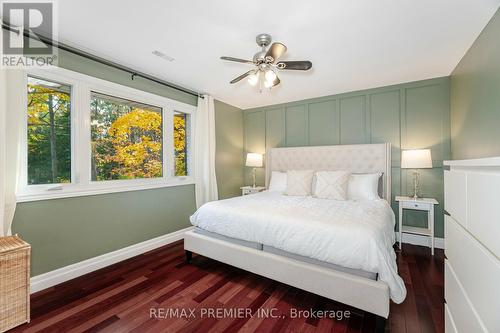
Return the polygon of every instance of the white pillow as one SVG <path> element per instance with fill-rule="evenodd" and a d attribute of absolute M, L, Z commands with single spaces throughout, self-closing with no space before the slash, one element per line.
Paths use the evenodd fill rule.
<path fill-rule="evenodd" d="M 349 200 L 371 200 L 380 199 L 378 192 L 379 179 L 383 173 L 373 173 L 371 174 L 351 174 L 349 180 L 348 185 L 347 196 Z"/>
<path fill-rule="evenodd" d="M 320 171 L 315 173 L 316 182 L 313 191 L 313 196 L 322 199 L 347 200 L 347 190 L 348 182 L 350 177 L 350 173 L 345 171 Z"/>
<path fill-rule="evenodd" d="M 268 190 L 271 192 L 278 192 L 283 193 L 286 191 L 287 187 L 287 173 L 283 172 L 276 171 L 272 171 L 271 177 Z"/>
<path fill-rule="evenodd" d="M 285 194 L 293 196 L 306 196 L 311 195 L 312 183 L 313 176 L 315 171 L 309 170 L 291 170 L 287 172 L 287 186 Z"/>

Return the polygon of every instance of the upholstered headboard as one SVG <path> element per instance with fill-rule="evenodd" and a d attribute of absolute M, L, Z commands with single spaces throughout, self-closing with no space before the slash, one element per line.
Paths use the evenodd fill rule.
<path fill-rule="evenodd" d="M 344 170 L 353 173 L 370 173 L 379 172 L 383 173 L 382 180 L 379 187 L 379 194 L 390 203 L 391 199 L 391 150 L 390 143 L 385 143 L 381 144 L 368 144 L 346 145 L 320 146 L 297 147 L 275 148 L 269 149 L 266 153 L 266 187 L 269 183 L 271 171 L 303 170 L 313 170 L 317 171 L 326 170 Z"/>

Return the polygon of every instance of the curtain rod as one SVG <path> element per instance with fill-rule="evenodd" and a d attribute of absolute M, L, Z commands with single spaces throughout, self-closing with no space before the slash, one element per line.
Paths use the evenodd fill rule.
<path fill-rule="evenodd" d="M 133 69 L 91 54 L 87 52 L 72 47 L 63 43 L 57 42 L 48 37 L 40 35 L 36 35 L 36 38 L 44 43 L 85 58 L 114 68 L 131 74 L 131 81 L 136 77 L 140 77 L 148 80 L 188 94 L 194 96 L 204 98 L 203 94 L 170 83 Z M 4 29 L 19 34 L 19 30 L 5 22 L 2 22 L 2 29 Z M 24 29 L 24 36 L 28 38 L 35 38 L 31 34 L 29 30 Z"/>

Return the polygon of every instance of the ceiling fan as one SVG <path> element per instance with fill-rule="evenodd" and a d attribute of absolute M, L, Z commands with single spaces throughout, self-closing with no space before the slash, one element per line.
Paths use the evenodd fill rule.
<path fill-rule="evenodd" d="M 252 60 L 246 60 L 238 58 L 223 56 L 220 59 L 230 61 L 254 65 L 256 67 L 230 81 L 231 84 L 237 83 L 246 77 L 249 84 L 253 86 L 260 82 L 260 88 L 262 92 L 262 84 L 266 88 L 271 88 L 278 85 L 281 82 L 276 73 L 277 70 L 308 70 L 312 67 L 312 63 L 309 61 L 279 61 L 279 59 L 287 51 L 287 47 L 283 44 L 279 42 L 275 42 L 270 45 L 272 40 L 271 36 L 268 34 L 259 34 L 256 38 L 256 42 L 263 49 L 254 55 Z"/>

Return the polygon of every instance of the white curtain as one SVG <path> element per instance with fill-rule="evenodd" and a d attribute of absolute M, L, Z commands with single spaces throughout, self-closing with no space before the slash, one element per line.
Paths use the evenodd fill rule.
<path fill-rule="evenodd" d="M 0 70 L 0 235 L 10 235 L 12 223 L 16 207 L 16 192 L 18 183 L 20 168 L 22 125 L 24 108 L 23 104 L 24 100 L 23 95 L 25 92 L 23 71 L 11 69 L 13 70 Z"/>
<path fill-rule="evenodd" d="M 195 131 L 194 135 L 195 141 L 195 157 L 196 201 L 197 208 L 209 201 L 213 201 L 218 199 L 218 193 L 215 168 L 215 152 L 216 148 L 215 127 L 215 117 L 214 100 L 212 96 L 204 95 L 203 98 L 199 97 L 195 123 Z"/>

